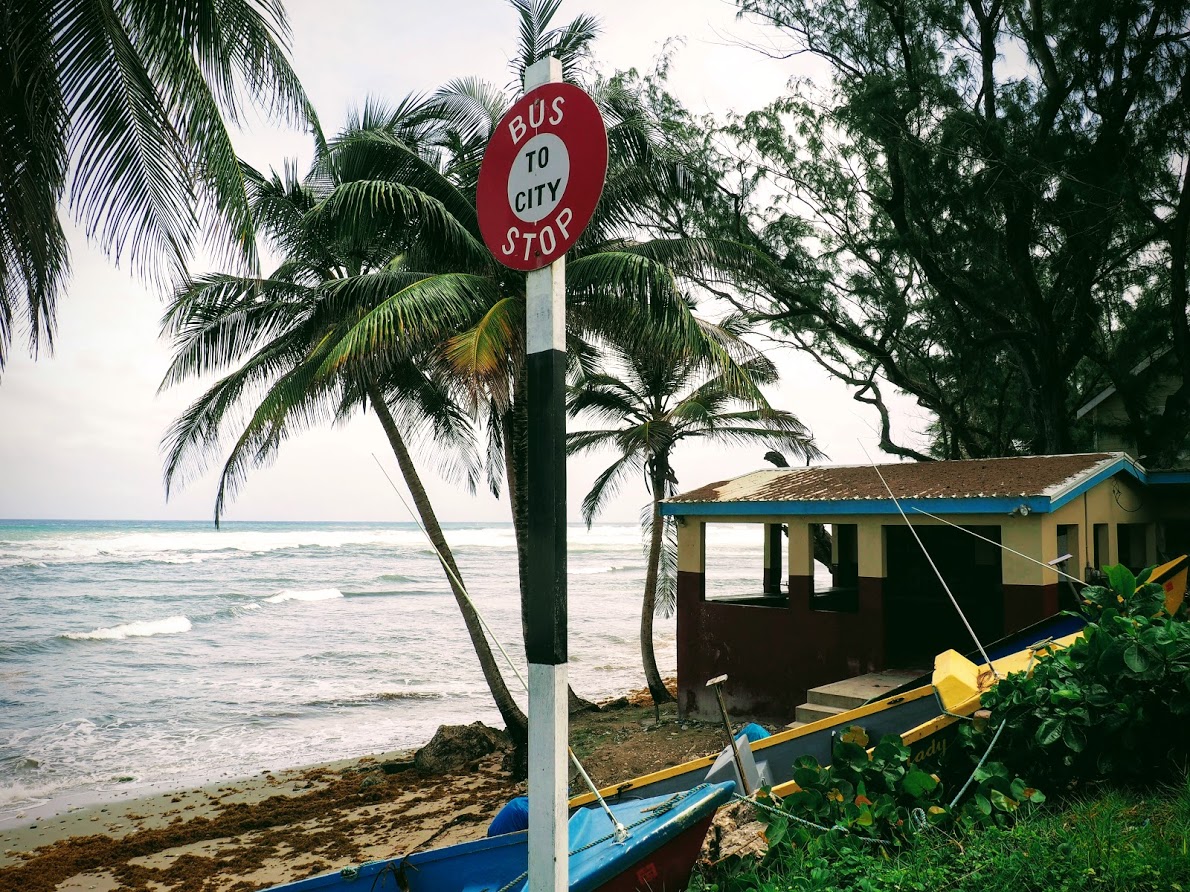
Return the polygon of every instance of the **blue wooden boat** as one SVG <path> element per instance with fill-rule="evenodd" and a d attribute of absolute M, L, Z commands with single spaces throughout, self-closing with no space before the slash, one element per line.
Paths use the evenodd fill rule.
<path fill-rule="evenodd" d="M 569 892 L 675 892 L 685 888 L 715 811 L 732 797 L 734 783 L 702 784 L 676 794 L 621 802 L 610 806 L 617 819 L 630 831 L 628 839 L 617 843 L 609 817 L 599 808 L 580 808 L 569 817 Z M 523 892 L 527 887 L 527 832 L 520 831 L 348 868 L 275 887 L 273 892 L 312 892 L 332 889 L 347 892 Z"/>

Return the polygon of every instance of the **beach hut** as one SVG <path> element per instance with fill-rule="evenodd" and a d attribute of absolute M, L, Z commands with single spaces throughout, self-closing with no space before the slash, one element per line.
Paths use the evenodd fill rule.
<path fill-rule="evenodd" d="M 662 512 L 676 519 L 678 539 L 677 602 L 677 662 L 680 709 L 689 714 L 714 716 L 718 707 L 706 680 L 727 673 L 723 694 L 734 713 L 789 721 L 810 688 L 885 669 L 928 670 L 936 653 L 949 648 L 971 651 L 973 643 L 875 468 L 866 466 L 764 469 L 685 492 L 664 502 Z M 1190 471 L 1149 471 L 1125 452 L 879 465 L 879 470 L 983 642 L 1025 627 L 1073 604 L 1077 586 L 1054 571 L 1001 549 L 1002 545 L 1092 582 L 1103 566 L 1122 562 L 1136 570 L 1190 548 Z M 755 582 L 742 591 L 707 575 L 707 554 L 719 524 L 755 524 Z"/>

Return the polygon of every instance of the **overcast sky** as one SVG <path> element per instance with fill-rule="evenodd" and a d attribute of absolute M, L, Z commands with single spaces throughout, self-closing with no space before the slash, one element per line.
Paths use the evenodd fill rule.
<path fill-rule="evenodd" d="M 161 480 L 160 438 L 171 421 L 202 390 L 199 385 L 156 394 L 169 354 L 157 335 L 162 300 L 71 232 L 73 275 L 58 310 L 59 332 L 54 355 L 30 359 L 25 342 L 18 340 L 0 384 L 0 518 L 210 519 L 216 483 L 213 471 L 166 501 Z M 474 74 L 502 85 L 509 81 L 508 59 L 516 46 L 516 15 L 504 0 L 403 0 L 383 2 L 288 0 L 295 66 L 328 132 L 337 130 L 347 109 L 370 95 L 396 99 L 409 92 L 428 91 L 452 78 Z M 757 26 L 735 20 L 735 6 L 722 0 L 567 0 L 559 16 L 564 21 L 584 11 L 600 15 L 604 29 L 595 50 L 602 69 L 649 68 L 668 37 L 684 37 L 671 73 L 671 88 L 693 110 L 721 114 L 758 108 L 782 93 L 790 77 L 808 75 L 804 60 L 773 60 L 732 44 L 758 34 Z M 378 422 L 370 414 L 341 427 L 311 431 L 284 444 L 274 466 L 254 472 L 226 516 L 233 520 L 409 520 L 370 456 L 394 464 Z M 771 353 L 783 371 L 783 383 L 769 392 L 773 404 L 795 412 L 811 429 L 833 463 L 865 462 L 860 442 L 876 456 L 876 417 L 804 357 L 779 349 Z M 675 466 L 683 490 L 762 466 L 763 449 L 681 445 Z M 236 140 L 240 153 L 259 168 L 278 167 L 287 156 L 309 160 L 308 136 L 259 124 Z M 507 506 L 485 494 L 472 497 L 426 471 L 426 482 L 443 521 L 508 520 Z M 610 454 L 570 463 L 568 503 L 573 520 L 594 476 L 611 462 Z M 604 520 L 635 521 L 647 497 L 642 481 L 632 483 L 607 510 Z M 927 423 L 926 414 L 905 397 L 893 397 L 900 437 L 915 442 Z"/>

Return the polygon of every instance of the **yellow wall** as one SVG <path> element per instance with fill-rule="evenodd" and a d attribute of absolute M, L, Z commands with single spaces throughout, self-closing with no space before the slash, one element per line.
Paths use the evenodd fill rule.
<path fill-rule="evenodd" d="M 700 573 L 704 572 L 704 524 L 700 521 L 693 518 L 683 518 L 679 517 L 677 529 L 678 548 L 677 563 L 677 571 L 693 572 Z"/>
<path fill-rule="evenodd" d="M 869 578 L 884 578 L 887 574 L 887 551 L 886 542 L 883 532 L 883 520 L 877 517 L 859 518 L 858 528 L 859 576 Z"/>

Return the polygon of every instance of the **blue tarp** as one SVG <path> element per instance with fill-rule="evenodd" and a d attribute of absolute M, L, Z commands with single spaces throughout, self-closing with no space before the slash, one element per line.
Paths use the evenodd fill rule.
<path fill-rule="evenodd" d="M 769 732 L 765 728 L 755 723 L 749 723 L 743 727 L 739 733 L 747 737 L 748 741 L 753 743 L 771 736 Z"/>
<path fill-rule="evenodd" d="M 529 823 L 528 796 L 520 796 L 509 801 L 494 818 L 490 824 L 487 833 L 489 837 L 528 829 Z"/>

